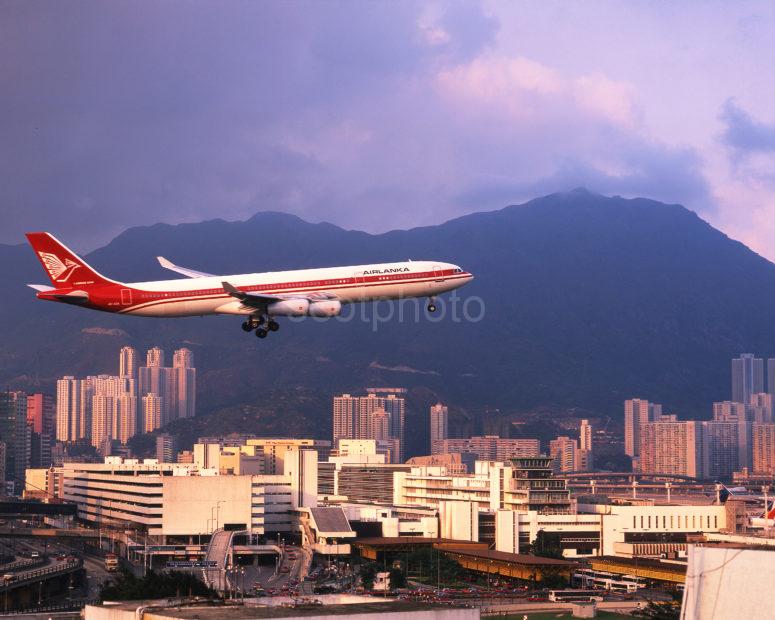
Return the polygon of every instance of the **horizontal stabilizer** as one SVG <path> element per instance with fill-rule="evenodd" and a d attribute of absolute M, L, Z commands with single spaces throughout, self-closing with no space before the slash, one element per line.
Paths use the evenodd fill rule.
<path fill-rule="evenodd" d="M 51 286 L 47 285 L 33 284 L 28 284 L 27 286 L 39 292 L 43 292 L 55 290 L 55 288 Z"/>
<path fill-rule="evenodd" d="M 170 261 L 163 257 L 159 256 L 157 258 L 160 265 L 166 269 L 176 272 L 190 278 L 212 277 L 214 274 L 206 273 L 178 266 L 174 264 Z"/>
<path fill-rule="evenodd" d="M 55 295 L 55 297 L 60 300 L 84 301 L 88 301 L 89 297 L 88 293 L 85 291 L 78 290 L 67 293 L 59 294 Z"/>

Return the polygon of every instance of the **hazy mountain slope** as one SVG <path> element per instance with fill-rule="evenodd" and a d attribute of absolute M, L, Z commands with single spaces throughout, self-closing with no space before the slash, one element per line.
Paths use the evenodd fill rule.
<path fill-rule="evenodd" d="M 310 224 L 290 215 L 266 212 L 243 222 L 208 221 L 198 224 L 133 228 L 87 257 L 94 267 L 118 279 L 147 280 L 175 276 L 156 265 L 158 253 L 180 264 L 205 271 L 228 273 L 425 258 L 453 261 L 476 274 L 476 281 L 458 292 L 463 298 L 480 297 L 486 308 L 484 319 L 475 323 L 428 319 L 421 307 L 407 301 L 402 308 L 413 320 L 399 321 L 397 316 L 375 327 L 374 321 L 285 322 L 280 332 L 261 342 L 239 330 L 239 318 L 219 317 L 166 320 L 119 317 L 37 302 L 25 283 L 46 281 L 28 247 L 0 247 L 8 278 L 0 328 L 0 382 L 23 385 L 34 368 L 45 388 L 60 374 L 115 371 L 117 347 L 127 342 L 142 348 L 154 343 L 170 348 L 186 341 L 196 354 L 201 376 L 201 411 L 259 401 L 269 387 L 292 390 L 297 386 L 328 393 L 374 384 L 425 386 L 460 405 L 471 407 L 497 406 L 508 412 L 546 405 L 559 408 L 579 406 L 618 416 L 624 397 L 641 396 L 664 402 L 668 409 L 690 416 L 708 412 L 711 400 L 729 397 L 729 358 L 744 350 L 775 355 L 775 266 L 716 230 L 683 207 L 639 199 L 606 198 L 581 190 L 545 197 L 494 212 L 470 215 L 436 226 L 372 235 L 324 224 Z M 389 304 L 352 307 L 371 320 L 374 310 L 387 314 Z M 330 424 L 328 408 L 319 412 L 322 426 Z M 119 331 L 83 333 L 84 327 Z"/>

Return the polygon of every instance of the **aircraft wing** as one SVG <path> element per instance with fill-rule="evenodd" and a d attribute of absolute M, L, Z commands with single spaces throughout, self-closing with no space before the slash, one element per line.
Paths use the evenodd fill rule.
<path fill-rule="evenodd" d="M 178 266 L 174 264 L 170 261 L 163 257 L 158 256 L 157 259 L 161 266 L 167 269 L 178 273 L 190 278 L 209 277 L 215 275 L 198 271 L 191 269 Z"/>
<path fill-rule="evenodd" d="M 324 291 L 320 291 L 308 294 L 291 293 L 283 295 L 269 295 L 257 293 L 253 293 L 241 291 L 228 282 L 224 281 L 222 283 L 225 292 L 241 301 L 243 305 L 258 308 L 265 308 L 268 304 L 291 299 L 307 299 L 310 301 L 318 301 L 335 299 L 338 297 L 333 293 Z"/>

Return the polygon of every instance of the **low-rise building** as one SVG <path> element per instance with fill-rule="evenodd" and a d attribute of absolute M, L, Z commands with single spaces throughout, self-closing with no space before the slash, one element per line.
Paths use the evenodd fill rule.
<path fill-rule="evenodd" d="M 582 507 L 585 512 L 566 515 L 543 515 L 533 511 L 522 513 L 500 509 L 496 514 L 496 549 L 513 553 L 528 553 L 530 543 L 536 540 L 539 532 L 556 535 L 566 557 L 605 555 L 636 556 L 659 556 L 662 552 L 685 551 L 688 535 L 721 531 L 727 529 L 727 511 L 724 505 L 638 505 L 628 506 L 601 504 Z"/>
<path fill-rule="evenodd" d="M 410 472 L 396 473 L 393 504 L 398 505 L 438 507 L 441 501 L 475 502 L 480 510 L 496 510 L 502 508 L 525 512 L 535 510 L 543 513 L 564 514 L 572 511 L 572 503 L 565 479 L 554 476 L 551 466 L 551 457 L 518 457 L 506 462 L 477 461 L 473 474 L 455 474 L 442 467 L 412 467 Z"/>
<path fill-rule="evenodd" d="M 286 473 L 279 475 L 220 475 L 215 469 L 200 469 L 194 464 L 159 463 L 156 459 L 138 460 L 108 457 L 103 464 L 65 463 L 62 469 L 62 498 L 77 504 L 79 518 L 98 524 L 115 524 L 138 527 L 163 538 L 208 534 L 219 528 L 239 529 L 258 534 L 290 531 L 296 528 L 294 513 L 298 508 L 315 506 L 317 499 L 317 454 L 313 451 L 303 451 L 295 463 L 286 463 Z"/>

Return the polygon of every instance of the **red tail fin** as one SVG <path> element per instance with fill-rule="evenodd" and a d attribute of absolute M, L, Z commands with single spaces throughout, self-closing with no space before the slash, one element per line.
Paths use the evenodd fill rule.
<path fill-rule="evenodd" d="M 63 289 L 84 288 L 116 283 L 114 281 L 106 278 L 93 269 L 84 261 L 60 242 L 52 235 L 46 232 L 36 232 L 25 234 L 28 240 L 48 275 L 54 287 Z"/>

